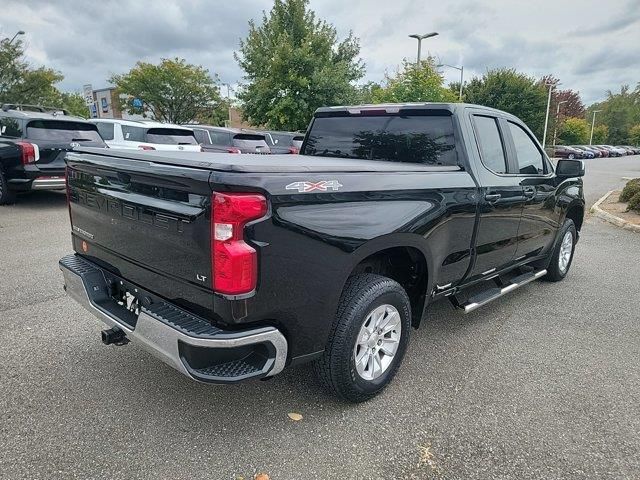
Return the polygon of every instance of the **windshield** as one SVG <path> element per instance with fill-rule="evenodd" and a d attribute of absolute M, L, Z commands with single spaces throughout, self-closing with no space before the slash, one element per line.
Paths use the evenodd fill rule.
<path fill-rule="evenodd" d="M 92 124 L 79 122 L 56 120 L 36 120 L 30 122 L 27 126 L 27 138 L 35 140 L 46 140 L 64 143 L 77 142 L 97 142 L 104 145 L 103 140 L 99 134 L 96 126 Z"/>
<path fill-rule="evenodd" d="M 314 119 L 303 154 L 307 155 L 414 163 L 453 166 L 457 164 L 452 116 L 448 115 L 384 115 L 360 116 L 319 117 Z"/>
<path fill-rule="evenodd" d="M 198 143 L 192 131 L 180 129 L 160 128 L 150 128 L 147 132 L 146 141 L 150 143 L 163 144 L 193 145 L 197 145 Z"/>

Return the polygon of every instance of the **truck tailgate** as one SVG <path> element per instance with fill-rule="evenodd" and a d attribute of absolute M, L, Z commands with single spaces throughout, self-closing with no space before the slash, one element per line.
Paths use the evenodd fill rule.
<path fill-rule="evenodd" d="M 210 174 L 208 170 L 126 158 L 77 152 L 67 154 L 67 167 L 69 203 L 74 248 L 77 252 L 107 269 L 155 293 L 208 317 L 212 317 L 210 222 L 211 191 L 208 182 Z"/>

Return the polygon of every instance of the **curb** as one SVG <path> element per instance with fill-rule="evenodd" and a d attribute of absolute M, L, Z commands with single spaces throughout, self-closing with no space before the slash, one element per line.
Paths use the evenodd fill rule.
<path fill-rule="evenodd" d="M 615 191 L 613 190 L 607 193 L 602 197 L 591 207 L 590 212 L 595 216 L 599 218 L 615 225 L 624 229 L 635 232 L 640 233 L 640 225 L 636 225 L 629 222 L 623 219 L 601 209 L 600 205 Z"/>

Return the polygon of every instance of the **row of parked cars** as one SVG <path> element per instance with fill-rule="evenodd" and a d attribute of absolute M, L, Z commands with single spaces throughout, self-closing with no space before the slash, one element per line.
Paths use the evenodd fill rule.
<path fill-rule="evenodd" d="M 603 157 L 618 157 L 628 155 L 635 155 L 640 154 L 640 147 L 626 146 L 596 145 L 576 145 L 570 146 L 558 145 L 554 147 L 553 156 L 557 158 L 580 159 L 587 159 Z"/>
<path fill-rule="evenodd" d="M 298 154 L 304 138 L 303 134 L 295 132 L 265 131 L 225 128 L 199 124 L 187 125 L 175 125 L 149 121 L 136 121 L 117 119 L 97 119 L 87 120 L 69 115 L 65 110 L 32 105 L 4 104 L 0 106 L 0 204 L 13 203 L 18 192 L 42 189 L 65 189 L 65 156 L 67 152 L 79 146 L 125 149 L 264 154 Z"/>

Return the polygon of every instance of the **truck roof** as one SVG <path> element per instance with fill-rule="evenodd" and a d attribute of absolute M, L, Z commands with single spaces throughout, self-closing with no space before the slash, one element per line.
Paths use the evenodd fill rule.
<path fill-rule="evenodd" d="M 395 113 L 400 110 L 406 111 L 407 110 L 445 110 L 451 112 L 452 114 L 460 112 L 466 108 L 471 108 L 485 110 L 489 112 L 499 112 L 506 115 L 513 116 L 507 112 L 484 106 L 475 104 L 461 103 L 414 102 L 409 102 L 405 103 L 366 104 L 359 105 L 322 107 L 316 109 L 315 114 L 328 114 L 336 112 L 347 112 L 355 114 L 359 113 L 364 110 L 384 110 L 388 113 Z"/>

